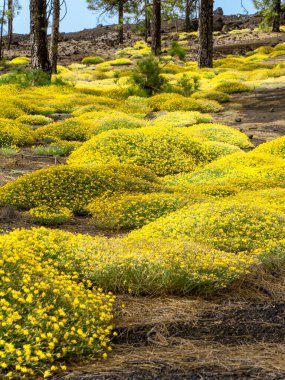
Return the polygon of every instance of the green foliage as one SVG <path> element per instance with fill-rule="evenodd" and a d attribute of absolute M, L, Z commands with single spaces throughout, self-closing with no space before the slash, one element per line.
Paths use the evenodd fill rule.
<path fill-rule="evenodd" d="M 173 41 L 168 51 L 169 55 L 173 57 L 176 56 L 181 60 L 184 60 L 186 55 L 186 49 L 181 46 L 178 41 Z"/>
<path fill-rule="evenodd" d="M 131 78 L 132 83 L 148 95 L 152 95 L 154 93 L 160 92 L 166 83 L 166 79 L 161 76 L 161 69 L 159 59 L 154 56 L 155 55 L 151 55 L 143 60 L 138 61 L 132 73 Z"/>
<path fill-rule="evenodd" d="M 34 150 L 35 154 L 45 156 L 65 156 L 69 155 L 72 151 L 78 148 L 81 144 L 80 142 L 76 141 L 60 141 L 60 140 L 56 142 L 52 142 L 50 145 L 46 146 L 39 147 Z"/>
<path fill-rule="evenodd" d="M 32 70 L 28 68 L 24 67 L 20 65 L 12 69 L 12 71 L 4 75 L 0 76 L 0 85 L 7 84 L 16 84 L 22 88 L 26 88 L 30 86 L 48 86 L 51 82 L 51 78 L 49 74 L 43 71 L 39 70 Z"/>

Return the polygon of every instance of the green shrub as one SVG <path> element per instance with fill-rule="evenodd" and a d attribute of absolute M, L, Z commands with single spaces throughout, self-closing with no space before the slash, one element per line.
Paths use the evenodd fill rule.
<path fill-rule="evenodd" d="M 45 156 L 66 156 L 70 154 L 73 151 L 81 146 L 81 143 L 77 141 L 60 141 L 60 140 L 56 142 L 52 142 L 51 144 L 47 146 L 43 146 L 39 147 L 34 150 L 35 154 Z"/>
<path fill-rule="evenodd" d="M 166 83 L 166 79 L 161 76 L 161 69 L 159 60 L 155 56 L 151 55 L 144 59 L 137 62 L 133 70 L 131 77 L 131 82 L 141 90 L 145 92 L 148 96 L 154 93 L 159 92 Z"/>

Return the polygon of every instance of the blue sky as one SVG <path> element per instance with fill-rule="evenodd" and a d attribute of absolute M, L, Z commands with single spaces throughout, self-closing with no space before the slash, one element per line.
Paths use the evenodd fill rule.
<path fill-rule="evenodd" d="M 96 15 L 87 9 L 85 0 L 77 1 L 79 0 L 66 0 L 68 7 L 68 13 L 66 17 L 62 22 L 61 27 L 61 31 L 64 32 L 78 31 L 87 28 L 94 28 L 98 22 L 98 15 Z M 22 10 L 15 20 L 14 27 L 15 33 L 29 33 L 29 0 L 19 0 L 22 6 Z M 240 0 L 215 0 L 215 8 L 221 6 L 224 10 L 225 14 L 243 13 Z M 254 13 L 255 11 L 251 0 L 243 0 L 244 5 L 250 13 Z M 105 25 L 116 22 L 114 18 L 112 19 L 103 18 L 99 22 Z"/>

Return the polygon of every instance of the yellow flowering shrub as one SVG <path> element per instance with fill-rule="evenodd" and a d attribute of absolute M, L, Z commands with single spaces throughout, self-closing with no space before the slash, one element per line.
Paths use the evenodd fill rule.
<path fill-rule="evenodd" d="M 139 230 L 131 232 L 130 236 L 140 238 L 160 237 L 178 239 L 187 237 L 192 238 L 196 241 L 207 244 L 224 251 L 237 253 L 243 251 L 249 251 L 261 247 L 269 241 L 281 239 L 284 235 L 285 229 L 285 214 L 277 211 L 271 210 L 270 205 L 264 205 L 260 206 L 250 202 L 244 202 L 241 200 L 230 200 L 227 199 L 215 202 L 208 202 L 200 204 L 188 206 L 182 209 L 172 213 L 153 222 Z"/>
<path fill-rule="evenodd" d="M 104 59 L 102 57 L 98 56 L 91 56 L 83 58 L 82 63 L 82 64 L 87 65 L 94 64 L 98 64 L 104 62 Z"/>
<path fill-rule="evenodd" d="M 101 289 L 89 290 L 80 280 L 80 275 L 75 269 L 69 270 L 68 265 L 60 267 L 54 258 L 55 254 L 60 256 L 62 250 L 66 253 L 71 251 L 72 239 L 76 241 L 77 237 L 60 231 L 51 231 L 43 229 L 36 230 L 16 230 L 9 234 L 0 236 L 0 344 L 0 378 L 31 378 L 38 374 L 48 378 L 52 373 L 66 369 L 65 363 L 70 360 L 77 359 L 83 355 L 101 356 L 105 357 L 108 350 L 112 328 L 113 309 L 114 297 L 110 294 L 104 294 Z"/>
<path fill-rule="evenodd" d="M 53 119 L 50 118 L 43 115 L 22 115 L 24 116 L 20 116 L 17 120 L 18 122 L 29 125 L 46 125 L 51 123 L 52 121 L 53 123 Z"/>
<path fill-rule="evenodd" d="M 268 268 L 274 271 L 274 274 L 278 273 L 279 271 L 283 272 L 284 271 L 285 261 L 285 239 L 282 239 L 278 241 L 269 241 L 266 245 L 259 248 L 254 251 L 255 254 L 260 262 Z"/>
<path fill-rule="evenodd" d="M 261 206 L 263 205 L 267 206 L 270 205 L 271 209 L 274 210 L 281 211 L 285 213 L 285 188 L 271 188 L 269 189 L 262 189 L 255 191 L 245 191 L 237 195 L 236 199 L 242 199 L 243 201 L 250 202 L 257 204 Z"/>
<path fill-rule="evenodd" d="M 217 112 L 221 111 L 222 107 L 219 103 L 214 100 L 202 99 L 194 100 L 196 99 L 183 97 L 184 98 L 178 99 L 169 99 L 164 102 L 161 109 L 168 111 L 190 111 L 211 112 Z"/>
<path fill-rule="evenodd" d="M 105 116 L 98 121 L 91 131 L 92 135 L 97 135 L 103 132 L 110 130 L 121 129 L 125 128 L 126 129 L 132 129 L 141 128 L 147 126 L 147 122 L 131 116 L 125 115 L 119 116 L 121 115 L 116 113 L 113 115 Z"/>
<path fill-rule="evenodd" d="M 194 137 L 206 139 L 213 141 L 225 142 L 226 143 L 237 146 L 241 148 L 246 148 L 253 147 L 253 145 L 245 134 L 231 127 L 222 124 L 200 123 L 202 124 L 193 125 L 184 132 Z"/>
<path fill-rule="evenodd" d="M 39 128 L 35 131 L 35 136 L 39 139 L 50 137 L 57 138 L 62 140 L 73 141 L 84 141 L 88 140 L 91 136 L 91 130 L 94 125 L 92 121 L 80 119 L 81 118 L 71 118 L 62 121 L 56 122 L 43 126 Z"/>
<path fill-rule="evenodd" d="M 136 194 L 126 193 L 124 194 L 115 194 L 111 196 L 104 195 L 93 200 L 86 208 L 92 216 L 92 223 L 97 227 L 105 229 L 131 229 L 138 228 L 158 218 L 163 215 L 182 207 L 187 204 L 188 199 L 184 196 L 178 193 L 164 193 Z"/>
<path fill-rule="evenodd" d="M 147 101 L 148 105 L 150 106 L 152 110 L 157 111 L 164 109 L 164 107 L 165 103 L 171 99 L 172 101 L 176 101 L 183 100 L 185 97 L 182 95 L 175 93 L 160 93 L 148 98 Z"/>
<path fill-rule="evenodd" d="M 83 167 L 56 166 L 36 171 L 22 176 L 8 183 L 0 188 L 0 205 L 13 205 L 19 208 L 27 210 L 36 207 L 48 206 L 49 207 L 66 207 L 76 213 L 84 213 L 86 205 L 95 197 L 102 194 L 107 191 L 111 193 L 121 191 L 146 192 L 151 192 L 160 189 L 155 176 L 146 169 L 122 165 L 118 166 L 114 165 L 99 165 L 101 166 Z"/>
<path fill-rule="evenodd" d="M 209 91 L 207 92 L 199 91 L 192 94 L 192 98 L 197 99 L 201 99 L 205 98 L 207 99 L 214 100 L 220 103 L 224 103 L 229 102 L 231 96 L 223 92 L 217 91 Z"/>
<path fill-rule="evenodd" d="M 227 143 L 216 141 L 204 141 L 205 146 L 208 148 L 209 153 L 208 153 L 210 162 L 211 161 L 213 161 L 223 156 L 226 156 L 235 153 L 239 152 L 242 150 L 238 147 Z"/>
<path fill-rule="evenodd" d="M 25 112 L 19 107 L 18 106 L 11 103 L 7 100 L 8 101 L 1 101 L 0 104 L 0 118 L 9 119 L 16 119 L 25 114 Z"/>
<path fill-rule="evenodd" d="M 249 271 L 250 266 L 255 262 L 254 258 L 242 253 L 238 255 L 231 253 L 218 251 L 208 246 L 202 245 L 189 239 L 151 239 L 137 238 L 133 239 L 128 237 L 124 239 L 108 239 L 102 248 L 93 249 L 93 264 L 90 275 L 90 279 L 95 285 L 100 284 L 105 289 L 110 289 L 116 292 L 138 295 L 188 294 L 194 291 L 201 292 L 205 291 L 212 292 L 225 287 L 238 277 Z"/>
<path fill-rule="evenodd" d="M 117 59 L 106 61 L 97 65 L 97 68 L 102 68 L 111 66 L 120 66 L 131 65 L 133 63 L 132 60 L 131 60 L 127 58 L 117 58 Z"/>
<path fill-rule="evenodd" d="M 41 207 L 36 207 L 29 210 L 28 214 L 33 222 L 43 225 L 57 225 L 62 224 L 66 222 L 72 217 L 72 213 L 69 209 L 65 207 L 54 208 L 39 206 Z"/>
<path fill-rule="evenodd" d="M 229 156 L 222 157 L 217 160 L 212 162 L 203 168 L 193 173 L 185 174 L 183 175 L 184 187 L 187 181 L 189 185 L 204 185 L 210 183 L 213 185 L 229 185 L 236 186 L 241 189 L 252 189 L 252 190 L 271 187 L 284 187 L 285 171 L 285 160 L 271 155 L 259 154 L 253 151 L 249 153 L 240 152 Z"/>
<path fill-rule="evenodd" d="M 86 142 L 77 150 L 72 153 L 67 160 L 69 164 L 109 163 L 122 164 L 133 164 L 148 168 L 159 175 L 163 175 L 185 171 L 192 171 L 198 167 L 204 165 L 209 161 L 208 150 L 204 143 L 187 136 L 179 131 L 179 129 L 145 127 L 137 129 L 131 130 L 124 129 L 108 131 L 94 137 Z"/>
<path fill-rule="evenodd" d="M 177 111 L 175 112 L 169 112 L 166 114 L 161 115 L 156 118 L 157 119 L 152 120 L 152 125 L 157 126 L 171 126 L 175 127 L 190 126 L 194 124 L 203 123 L 208 123 L 212 122 L 213 117 L 207 114 L 203 114 L 197 111 Z"/>
<path fill-rule="evenodd" d="M 33 133 L 28 127 L 16 121 L 0 118 L 0 147 L 8 147 L 15 146 L 20 147 L 26 145 L 32 144 L 34 141 Z"/>
<path fill-rule="evenodd" d="M 228 94 L 239 93 L 248 92 L 252 90 L 252 88 L 248 85 L 244 83 L 236 81 L 226 81 L 222 82 L 215 87 L 215 91 L 218 91 L 223 92 Z"/>
<path fill-rule="evenodd" d="M 262 144 L 255 148 L 255 152 L 259 153 L 270 154 L 274 155 L 275 156 L 280 157 L 285 159 L 285 136 L 278 138 L 268 142 Z"/>
<path fill-rule="evenodd" d="M 25 65 L 29 64 L 30 60 L 30 58 L 26 57 L 17 57 L 9 61 L 9 64 L 12 65 Z"/>

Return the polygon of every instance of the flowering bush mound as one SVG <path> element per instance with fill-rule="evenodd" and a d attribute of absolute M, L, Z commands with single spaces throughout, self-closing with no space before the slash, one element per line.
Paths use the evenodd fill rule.
<path fill-rule="evenodd" d="M 261 247 L 271 240 L 276 240 L 281 239 L 285 231 L 285 214 L 271 209 L 270 204 L 260 206 L 249 202 L 243 201 L 242 196 L 237 200 L 224 200 L 188 206 L 182 209 L 172 213 L 153 222 L 139 230 L 135 231 L 130 234 L 133 238 L 141 238 L 160 237 L 178 239 L 188 237 L 202 243 L 211 245 L 215 248 L 228 252 L 234 252 L 249 251 Z"/>
<path fill-rule="evenodd" d="M 218 91 L 223 92 L 228 94 L 239 93 L 248 92 L 252 90 L 252 88 L 246 84 L 241 82 L 235 81 L 226 81 L 222 82 L 215 87 L 215 91 Z"/>
<path fill-rule="evenodd" d="M 91 136 L 91 130 L 94 125 L 93 121 L 85 120 L 87 121 L 77 118 L 71 118 L 62 121 L 56 122 L 43 126 L 39 128 L 35 131 L 35 136 L 40 139 L 50 137 L 63 140 L 72 141 L 84 141 L 88 140 Z"/>
<path fill-rule="evenodd" d="M 225 142 L 225 143 L 237 146 L 241 148 L 246 148 L 253 147 L 253 145 L 245 134 L 231 127 L 220 124 L 202 123 L 200 124 L 194 125 L 189 128 L 187 128 L 187 132 L 194 137 L 202 138 L 207 139 L 213 141 Z"/>
<path fill-rule="evenodd" d="M 152 125 L 157 126 L 171 126 L 176 127 L 189 126 L 200 123 L 209 123 L 211 122 L 213 118 L 209 115 L 207 114 L 203 114 L 197 111 L 177 111 L 173 112 L 169 112 L 166 114 L 161 115 L 152 121 Z"/>
<path fill-rule="evenodd" d="M 77 241 L 78 237 L 63 232 L 41 229 L 37 230 L 16 230 L 9 234 L 0 236 L 0 321 L 0 378 L 31 378 L 35 375 L 42 375 L 48 378 L 53 372 L 66 369 L 65 363 L 70 360 L 75 359 L 83 355 L 101 356 L 105 357 L 109 349 L 114 298 L 111 294 L 104 294 L 101 289 L 89 290 L 80 279 L 80 273 L 76 271 L 76 263 L 71 269 L 68 265 L 68 261 L 59 265 L 54 256 L 71 252 L 72 241 Z"/>
<path fill-rule="evenodd" d="M 255 152 L 259 153 L 270 154 L 285 159 L 285 136 L 278 138 L 273 140 L 269 142 L 264 143 L 255 148 Z"/>
<path fill-rule="evenodd" d="M 213 185 L 226 186 L 231 185 L 241 189 L 253 189 L 251 190 L 273 187 L 284 187 L 285 171 L 285 160 L 271 155 L 261 154 L 254 151 L 248 153 L 240 152 L 220 158 L 217 160 L 210 163 L 203 168 L 192 173 L 181 175 L 178 177 L 173 176 L 173 184 L 177 185 L 180 181 L 185 186 L 188 182 L 188 185 L 206 185 L 210 183 Z M 172 182 L 168 177 L 168 185 Z"/>
<path fill-rule="evenodd" d="M 34 141 L 34 137 L 32 131 L 26 126 L 17 121 L 14 121 L 6 119 L 0 118 L 0 147 L 10 147 L 14 146 L 19 147 L 26 145 L 32 144 Z"/>
<path fill-rule="evenodd" d="M 123 165 L 118 166 L 114 165 L 98 165 L 100 166 L 82 167 L 57 166 L 36 171 L 22 176 L 8 183 L 0 188 L 0 205 L 12 205 L 22 209 L 28 210 L 35 207 L 66 207 L 70 210 L 76 213 L 84 213 L 86 205 L 95 197 L 102 194 L 107 191 L 111 193 L 120 191 L 149 192 L 160 190 L 160 187 L 154 175 L 146 169 Z"/>
<path fill-rule="evenodd" d="M 69 209 L 65 207 L 55 208 L 46 207 L 40 206 L 42 207 L 37 207 L 33 208 L 28 211 L 28 214 L 33 222 L 43 225 L 57 225 L 62 224 L 66 222 L 72 217 L 72 213 Z"/>
<path fill-rule="evenodd" d="M 82 63 L 83 64 L 89 65 L 92 64 L 98 64 L 104 62 L 104 59 L 99 56 L 91 56 L 83 58 Z"/>
<path fill-rule="evenodd" d="M 24 115 L 22 116 L 21 116 L 16 120 L 24 124 L 31 125 L 46 125 L 54 121 L 50 118 L 43 115 Z"/>
<path fill-rule="evenodd" d="M 114 194 L 110 196 L 104 195 L 93 200 L 86 208 L 92 215 L 92 223 L 97 227 L 105 229 L 131 229 L 138 228 L 158 218 L 163 215 L 180 208 L 186 205 L 189 200 L 188 198 L 178 193 L 156 193 L 146 194 L 140 193 L 136 194 L 126 193 L 124 194 Z"/>
<path fill-rule="evenodd" d="M 204 99 L 200 99 L 196 100 L 192 98 L 181 96 L 183 95 L 168 93 L 163 93 L 155 95 L 148 99 L 148 103 L 154 111 L 164 110 L 169 111 L 189 111 L 212 112 L 217 112 L 221 111 L 222 107 L 216 100 Z"/>
<path fill-rule="evenodd" d="M 133 130 L 128 130 L 124 129 L 106 132 L 102 133 L 86 142 L 77 150 L 72 153 L 67 160 L 69 164 L 111 163 L 118 164 L 122 163 L 127 164 L 133 164 L 148 168 L 159 175 L 163 175 L 185 171 L 192 171 L 198 167 L 204 165 L 209 162 L 208 149 L 202 142 L 186 136 L 177 129 L 147 127 Z"/>

